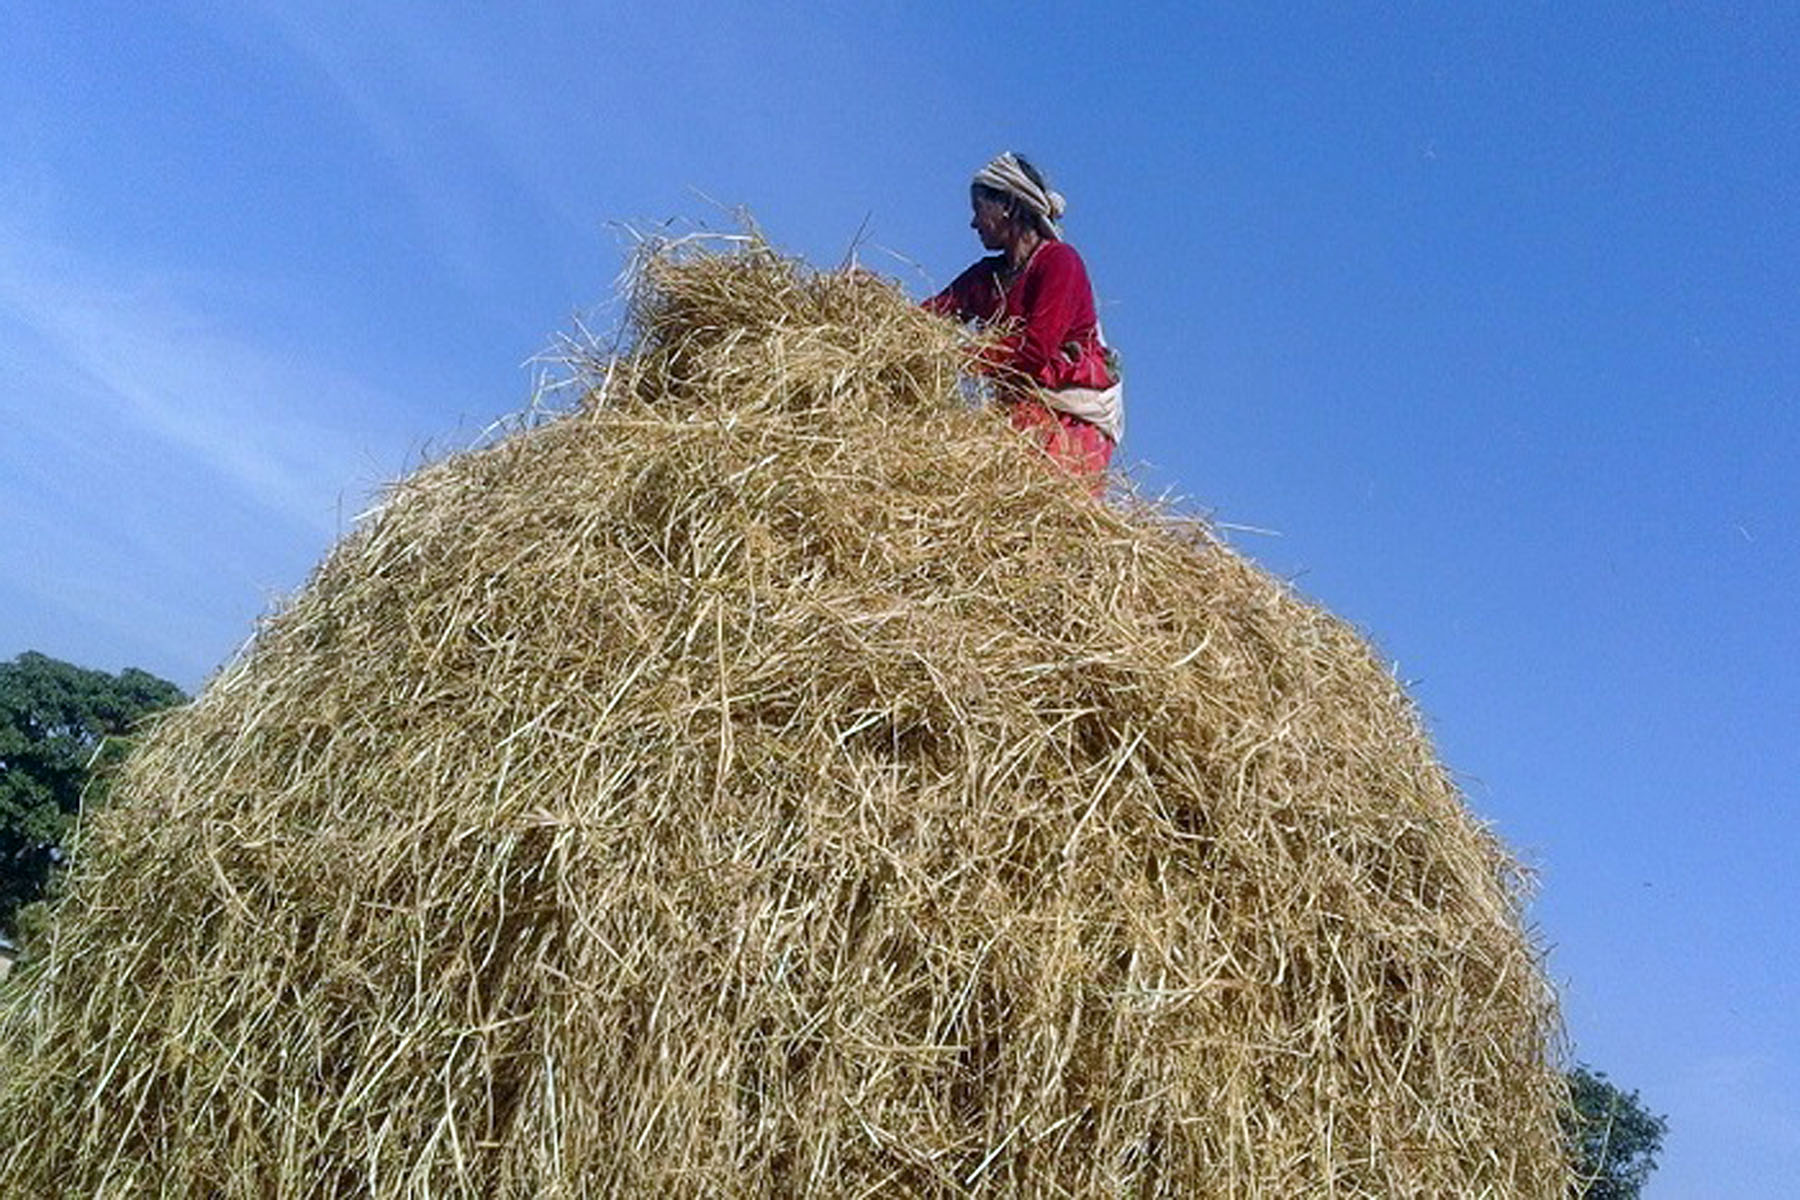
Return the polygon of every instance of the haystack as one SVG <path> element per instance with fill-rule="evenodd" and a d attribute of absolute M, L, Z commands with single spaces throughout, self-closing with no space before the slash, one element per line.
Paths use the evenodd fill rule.
<path fill-rule="evenodd" d="M 150 736 L 89 831 L 45 946 L 6 999 L 0 1066 L 0 1192 L 7 1195 L 1560 1197 L 1553 1005 L 1521 921 L 1514 864 L 1465 810 L 1402 691 L 1360 637 L 1187 522 L 1091 496 L 959 393 L 960 335 L 873 279 L 812 272 L 751 242 L 721 253 L 668 248 L 646 258 L 621 355 L 596 359 L 581 409 L 427 468 L 400 484 L 201 697 Z"/>

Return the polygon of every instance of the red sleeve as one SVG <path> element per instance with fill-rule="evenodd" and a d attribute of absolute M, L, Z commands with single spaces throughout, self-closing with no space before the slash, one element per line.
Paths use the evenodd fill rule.
<path fill-rule="evenodd" d="M 1011 353 L 1011 366 L 1045 383 L 1055 383 L 1046 368 L 1063 361 L 1062 346 L 1072 340 L 1077 329 L 1092 327 L 1094 319 L 1092 292 L 1081 257 L 1065 243 L 1055 241 L 1043 247 L 1024 281 L 1019 306 L 1024 328 L 1004 341 Z"/>
<path fill-rule="evenodd" d="M 987 321 L 995 318 L 998 298 L 993 284 L 994 262 L 990 259 L 983 259 L 970 266 L 938 294 L 922 302 L 922 307 L 932 312 L 964 321 Z"/>

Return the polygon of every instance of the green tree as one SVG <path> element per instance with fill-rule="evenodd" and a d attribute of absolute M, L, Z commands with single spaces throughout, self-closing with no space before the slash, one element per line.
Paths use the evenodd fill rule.
<path fill-rule="evenodd" d="M 185 701 L 183 693 L 173 684 L 141 670 L 128 669 L 115 676 L 83 668 L 34 652 L 25 652 L 9 663 L 0 663 L 0 925 L 11 933 L 18 909 L 41 898 L 54 869 L 64 858 L 66 843 L 84 799 L 91 805 L 103 799 L 108 767 L 116 764 L 128 745 L 127 736 L 142 716 Z"/>
<path fill-rule="evenodd" d="M 1667 1127 L 1666 1118 L 1648 1112 L 1635 1091 L 1626 1094 L 1607 1080 L 1606 1075 L 1579 1064 L 1568 1075 L 1573 1109 L 1565 1116 L 1565 1131 L 1580 1180 L 1579 1195 L 1588 1200 L 1636 1200 L 1654 1168 Z"/>

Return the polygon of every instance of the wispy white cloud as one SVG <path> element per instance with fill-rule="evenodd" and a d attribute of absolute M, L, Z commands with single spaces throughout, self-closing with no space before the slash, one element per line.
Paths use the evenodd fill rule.
<path fill-rule="evenodd" d="M 0 246 L 0 311 L 15 341 L 34 339 L 39 374 L 55 382 L 63 408 L 54 423 L 64 436 L 63 454 L 82 449 L 65 443 L 71 430 L 103 442 L 129 436 L 152 455 L 181 454 L 203 470 L 223 500 L 254 503 L 315 534 L 333 527 L 336 497 L 349 482 L 346 465 L 365 462 L 368 437 L 354 432 L 341 414 L 375 415 L 398 406 L 376 388 L 303 361 L 287 348 L 259 343 L 209 309 L 206 296 L 185 295 L 169 279 L 97 269 L 70 254 L 9 240 Z M 7 400 L 8 408 L 36 402 L 21 394 Z"/>
<path fill-rule="evenodd" d="M 339 10 L 266 2 L 215 8 L 220 22 L 255 21 L 327 83 L 388 166 L 411 201 L 440 260 L 466 282 L 493 268 L 482 256 L 492 241 L 493 197 L 496 192 L 537 210 L 543 220 L 580 228 L 584 210 L 556 172 L 530 160 L 524 148 L 538 140 L 513 66 L 498 42 L 504 22 L 447 23 L 433 6 L 404 3 Z"/>
<path fill-rule="evenodd" d="M 219 280 L 169 276 L 56 248 L 0 224 L 0 559 L 16 565 L 0 619 L 0 654 L 35 647 L 97 665 L 141 664 L 191 686 L 239 645 L 274 596 L 300 585 L 307 567 L 353 519 L 371 489 L 399 473 L 416 449 L 415 411 L 374 385 L 302 359 L 298 351 L 247 327 L 242 286 Z"/>

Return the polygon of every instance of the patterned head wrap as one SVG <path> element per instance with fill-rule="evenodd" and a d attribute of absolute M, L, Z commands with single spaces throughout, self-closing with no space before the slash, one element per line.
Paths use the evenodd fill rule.
<path fill-rule="evenodd" d="M 1034 180 L 1013 152 L 1004 152 L 975 173 L 972 183 L 1015 197 L 1027 207 L 1050 236 L 1060 239 L 1061 231 L 1056 223 L 1066 209 L 1066 202 L 1061 194 Z"/>

